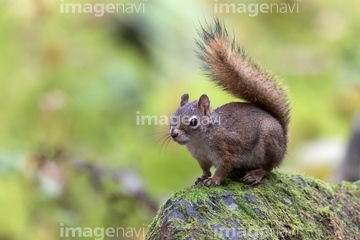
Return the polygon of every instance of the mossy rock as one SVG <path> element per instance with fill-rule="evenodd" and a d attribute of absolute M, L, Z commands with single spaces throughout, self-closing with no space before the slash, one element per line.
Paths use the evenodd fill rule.
<path fill-rule="evenodd" d="M 313 178 L 297 174 L 290 174 L 279 172 L 273 172 L 269 176 L 267 181 L 255 186 L 247 185 L 237 181 L 226 180 L 221 186 L 215 187 L 191 186 L 175 193 L 161 208 L 150 226 L 146 239 L 152 240 L 169 239 L 189 239 L 197 240 L 228 239 L 232 240 L 239 239 L 354 239 L 360 239 L 360 182 L 353 183 L 345 182 L 338 184 L 329 184 Z"/>

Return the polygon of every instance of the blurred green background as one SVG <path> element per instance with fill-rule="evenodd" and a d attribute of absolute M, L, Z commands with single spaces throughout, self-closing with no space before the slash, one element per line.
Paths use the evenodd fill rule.
<path fill-rule="evenodd" d="M 204 93 L 208 94 L 214 108 L 234 99 L 213 86 L 202 74 L 194 53 L 196 28 L 206 20 L 211 21 L 214 15 L 225 21 L 228 29 L 256 61 L 280 78 L 288 88 L 292 109 L 290 150 L 282 168 L 288 171 L 304 172 L 326 180 L 332 179 L 342 159 L 351 130 L 351 123 L 360 106 L 360 4 L 358 0 L 338 1 L 271 1 L 275 3 L 299 4 L 299 13 L 260 13 L 253 17 L 243 13 L 214 14 L 214 1 L 172 1 L 138 0 L 100 1 L 0 0 L 0 223 L 0 240 L 27 239 L 31 240 L 72 239 L 60 236 L 61 224 L 73 227 L 133 227 L 146 229 L 158 207 L 173 192 L 192 184 L 201 173 L 200 168 L 183 146 L 163 141 L 169 126 L 137 125 L 136 120 L 139 115 L 170 115 L 178 106 L 181 94 L 188 92 L 192 101 Z M 111 3 L 134 4 L 142 9 L 140 13 L 106 13 L 99 18 L 93 13 L 61 13 L 61 3 Z M 107 239 L 144 239 L 130 234 Z M 240 3 L 236 1 L 218 1 L 218 3 Z"/>

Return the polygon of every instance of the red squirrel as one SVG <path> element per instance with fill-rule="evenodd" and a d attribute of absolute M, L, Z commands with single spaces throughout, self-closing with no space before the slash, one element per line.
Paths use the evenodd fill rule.
<path fill-rule="evenodd" d="M 289 116 L 289 105 L 287 96 L 276 79 L 250 60 L 242 49 L 229 36 L 223 24 L 216 18 L 213 23 L 199 30 L 200 39 L 196 41 L 198 48 L 197 55 L 203 64 L 203 68 L 212 81 L 229 93 L 246 102 L 234 102 L 228 103 L 215 109 L 211 109 L 209 97 L 203 93 L 198 100 L 189 102 L 189 94 L 184 94 L 181 98 L 180 106 L 171 117 L 170 135 L 173 140 L 185 146 L 191 154 L 198 162 L 203 172 L 202 176 L 196 180 L 195 184 L 208 186 L 221 184 L 224 179 L 231 173 L 235 171 L 244 172 L 243 182 L 251 184 L 257 184 L 275 168 L 280 165 L 287 151 Z M 212 178 L 210 169 L 213 165 L 217 169 Z"/>

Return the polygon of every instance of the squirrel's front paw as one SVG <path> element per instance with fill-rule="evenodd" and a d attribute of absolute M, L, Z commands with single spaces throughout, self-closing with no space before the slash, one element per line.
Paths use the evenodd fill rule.
<path fill-rule="evenodd" d="M 208 170 L 204 170 L 203 173 L 203 175 L 195 181 L 195 185 L 203 185 L 204 181 L 208 179 L 209 179 L 210 175 L 211 177 L 211 172 Z"/>
<path fill-rule="evenodd" d="M 220 179 L 213 177 L 214 178 L 209 178 L 203 181 L 203 185 L 206 186 L 219 186 L 221 182 Z"/>
<path fill-rule="evenodd" d="M 203 176 L 199 178 L 198 177 L 194 184 L 197 185 L 203 185 L 206 180 L 208 180 L 208 177 L 204 176 Z"/>

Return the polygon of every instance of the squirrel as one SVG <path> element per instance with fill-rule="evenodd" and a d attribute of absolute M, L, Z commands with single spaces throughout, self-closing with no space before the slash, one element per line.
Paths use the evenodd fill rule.
<path fill-rule="evenodd" d="M 225 24 L 214 18 L 214 23 L 200 27 L 199 35 L 200 39 L 195 41 L 198 47 L 197 56 L 203 63 L 203 68 L 212 81 L 229 93 L 246 102 L 234 102 L 228 103 L 215 109 L 211 109 L 209 97 L 204 93 L 198 100 L 190 102 L 188 93 L 181 96 L 180 106 L 170 118 L 170 137 L 178 143 L 185 146 L 191 154 L 198 162 L 203 172 L 202 176 L 196 180 L 195 185 L 215 186 L 220 184 L 231 173 L 240 171 L 244 176 L 240 179 L 246 183 L 254 185 L 259 183 L 276 167 L 280 165 L 287 151 L 289 116 L 290 111 L 288 99 L 285 92 L 276 79 L 250 60 L 240 46 L 236 44 L 235 39 L 230 38 L 224 25 Z M 213 165 L 216 170 L 212 179 L 210 169 Z"/>

